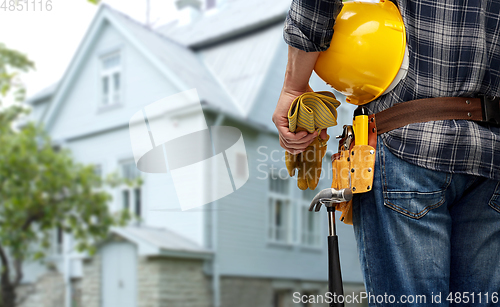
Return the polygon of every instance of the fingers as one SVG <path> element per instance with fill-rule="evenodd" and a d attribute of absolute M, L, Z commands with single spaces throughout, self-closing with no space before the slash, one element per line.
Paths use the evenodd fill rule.
<path fill-rule="evenodd" d="M 282 139 L 280 135 L 280 146 L 285 149 L 285 150 L 291 154 L 295 155 L 300 154 L 303 150 L 296 149 L 292 149 L 288 147 L 285 144 Z"/>
<path fill-rule="evenodd" d="M 289 131 L 287 127 L 286 128 L 282 127 L 282 129 L 278 129 L 279 133 L 280 140 L 280 144 L 284 149 L 293 154 L 299 153 L 305 150 L 314 139 L 317 135 L 317 132 L 311 133 L 307 133 L 306 131 L 302 131 L 297 133 L 293 133 Z"/>

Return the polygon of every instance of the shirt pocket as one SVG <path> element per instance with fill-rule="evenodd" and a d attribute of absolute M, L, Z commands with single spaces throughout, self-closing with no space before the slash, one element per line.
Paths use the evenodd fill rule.
<path fill-rule="evenodd" d="M 381 171 L 384 201 L 385 206 L 408 217 L 415 219 L 419 219 L 426 215 L 429 211 L 438 207 L 445 202 L 445 192 L 451 181 L 451 174 L 427 169 L 407 162 L 393 155 L 384 145 L 380 147 Z"/>

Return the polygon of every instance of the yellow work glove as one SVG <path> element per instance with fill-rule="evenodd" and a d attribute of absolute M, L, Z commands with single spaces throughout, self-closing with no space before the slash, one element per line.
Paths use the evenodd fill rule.
<path fill-rule="evenodd" d="M 321 175 L 322 161 L 327 149 L 326 143 L 329 138 L 329 136 L 324 140 L 318 135 L 306 149 L 304 152 L 296 155 L 291 154 L 288 152 L 285 153 L 285 162 L 288 172 L 292 178 L 295 174 L 295 169 L 298 170 L 297 184 L 300 189 L 303 190 L 309 189 L 314 190 L 317 186 Z"/>
<path fill-rule="evenodd" d="M 308 131 L 310 134 L 317 130 L 319 134 L 306 149 L 305 151 L 297 155 L 295 155 L 285 152 L 285 162 L 289 175 L 294 177 L 296 168 L 298 171 L 298 187 L 303 190 L 309 188 L 314 191 L 318 183 L 321 173 L 322 159 L 326 152 L 326 146 L 329 136 L 324 140 L 319 136 L 321 130 L 336 125 L 337 112 L 336 109 L 340 104 L 331 92 L 307 92 L 296 98 L 291 105 L 288 114 L 289 128 L 291 132 Z"/>

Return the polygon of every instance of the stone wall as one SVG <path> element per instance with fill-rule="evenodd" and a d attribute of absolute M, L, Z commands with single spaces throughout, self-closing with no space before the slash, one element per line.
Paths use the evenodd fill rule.
<path fill-rule="evenodd" d="M 222 277 L 220 282 L 221 288 L 220 290 L 221 294 L 221 307 L 228 307 L 232 306 L 245 307 L 252 307 L 256 306 L 263 307 L 273 307 L 273 296 L 274 292 L 272 286 L 272 281 L 269 279 L 243 278 L 237 277 Z"/>
<path fill-rule="evenodd" d="M 137 270 L 137 307 L 162 307 L 166 306 L 185 307 L 213 307 L 212 301 L 211 276 L 204 275 L 203 266 L 203 260 L 158 257 L 152 258 L 138 257 Z M 222 276 L 220 283 L 221 307 L 289 307 L 302 306 L 293 302 L 293 293 L 297 292 L 307 295 L 324 295 L 327 290 L 327 282 L 311 282 L 295 280 L 287 280 Z M 64 307 L 64 283 L 63 276 L 55 271 L 49 271 L 35 283 L 22 285 L 18 290 L 18 297 L 28 297 L 19 307 Z M 84 260 L 83 269 L 83 278 L 79 280 L 72 280 L 73 307 L 101 307 L 101 293 L 102 289 L 101 280 L 101 256 L 97 253 L 94 257 Z M 345 294 L 359 293 L 364 290 L 363 285 L 345 283 L 344 288 Z M 368 306 L 364 304 L 346 304 L 346 307 L 355 307 Z M 316 303 L 309 306 L 328 307 L 326 303 Z"/>
<path fill-rule="evenodd" d="M 329 307 L 326 302 L 321 303 L 321 298 L 317 297 L 322 295 L 324 300 L 327 289 L 327 282 L 313 282 L 294 280 L 264 279 L 255 278 L 233 277 L 221 277 L 221 307 L 231 307 L 235 306 L 242 307 L 252 307 L 256 306 L 263 307 L 290 307 L 303 306 L 298 304 L 294 303 L 294 293 L 298 292 L 302 295 L 314 295 L 314 303 L 308 306 Z M 363 285 L 357 284 L 344 284 L 344 290 L 346 294 L 358 293 L 364 291 Z M 345 307 L 356 307 L 367 306 L 367 304 L 346 304 Z"/>
<path fill-rule="evenodd" d="M 20 301 L 19 307 L 59 307 L 64 306 L 65 289 L 63 276 L 56 271 L 49 271 L 38 279 L 35 283 L 29 284 L 24 284 L 17 288 L 17 293 L 18 301 Z"/>
<path fill-rule="evenodd" d="M 138 307 L 161 307 L 165 306 L 188 307 L 212 307 L 212 298 L 209 278 L 203 272 L 203 261 L 195 259 L 161 258 L 148 258 L 146 259 L 140 259 L 138 265 Z"/>
<path fill-rule="evenodd" d="M 161 261 L 151 261 L 144 257 L 139 257 L 138 259 L 137 268 L 138 272 L 137 276 L 138 298 L 138 307 L 159 307 L 159 298 L 160 292 L 158 288 L 160 277 L 159 273 L 161 265 Z"/>
<path fill-rule="evenodd" d="M 101 258 L 98 252 L 91 258 L 85 259 L 83 263 L 83 277 L 81 283 L 81 305 L 87 307 L 101 307 L 101 292 L 102 288 L 101 281 Z"/>
<path fill-rule="evenodd" d="M 71 280 L 71 289 L 72 287 L 71 294 L 72 294 L 71 301 L 72 307 L 84 307 L 84 305 L 82 305 L 82 279 L 80 278 L 76 278 Z"/>

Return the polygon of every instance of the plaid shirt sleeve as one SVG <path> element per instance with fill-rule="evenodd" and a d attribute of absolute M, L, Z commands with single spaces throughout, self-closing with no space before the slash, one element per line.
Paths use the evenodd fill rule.
<path fill-rule="evenodd" d="M 328 49 L 333 33 L 333 27 L 335 20 L 343 5 L 341 0 L 293 0 L 289 11 L 285 21 L 284 32 L 284 36 L 285 42 L 295 48 L 309 52 L 324 51 Z"/>

